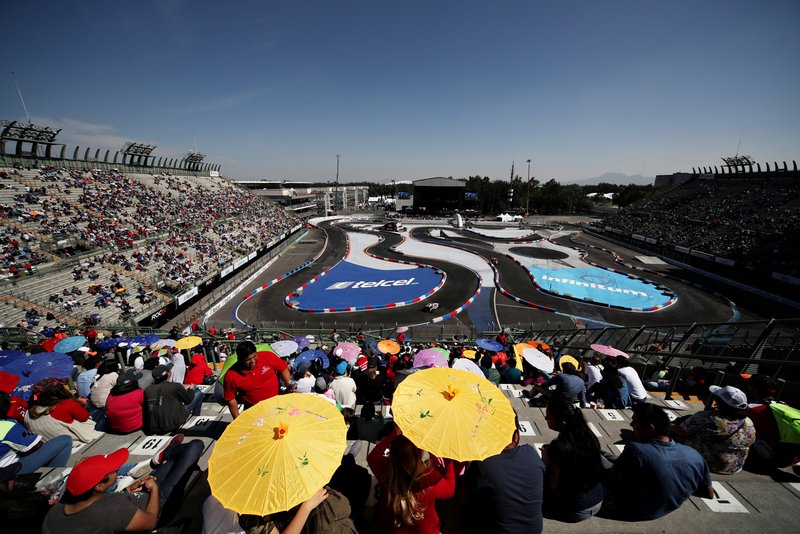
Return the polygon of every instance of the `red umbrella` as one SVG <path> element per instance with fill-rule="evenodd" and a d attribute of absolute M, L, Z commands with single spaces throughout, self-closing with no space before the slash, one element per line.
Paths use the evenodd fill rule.
<path fill-rule="evenodd" d="M 42 341 L 37 344 L 44 348 L 48 352 L 53 352 L 56 344 L 61 340 L 58 338 L 53 337 Z"/>

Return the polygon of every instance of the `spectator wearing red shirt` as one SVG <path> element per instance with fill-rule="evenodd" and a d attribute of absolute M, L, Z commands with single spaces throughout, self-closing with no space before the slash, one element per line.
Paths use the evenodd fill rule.
<path fill-rule="evenodd" d="M 85 406 L 73 398 L 64 381 L 58 379 L 49 378 L 39 381 L 32 388 L 31 406 L 39 406 L 47 409 L 47 413 L 55 419 L 71 425 L 75 421 L 86 422 L 89 418 L 89 413 Z"/>
<path fill-rule="evenodd" d="M 138 379 L 142 378 L 143 374 L 131 368 L 117 378 L 116 385 L 111 391 L 106 403 L 106 414 L 110 429 L 116 432 L 127 434 L 141 429 L 143 425 L 144 390 L 138 388 Z"/>
<path fill-rule="evenodd" d="M 257 352 L 253 342 L 247 340 L 239 343 L 236 350 L 237 361 L 226 373 L 224 379 L 224 393 L 223 398 L 228 404 L 233 419 L 238 418 L 239 412 L 238 406 L 241 402 L 247 408 L 256 404 L 261 401 L 277 395 L 279 390 L 278 372 L 286 385 L 291 389 L 291 376 L 288 365 L 273 352 Z"/>
<path fill-rule="evenodd" d="M 187 369 L 183 382 L 185 384 L 192 384 L 196 385 L 203 384 L 206 377 L 212 376 L 212 371 L 206 361 L 205 356 L 199 353 L 193 354 L 193 356 Z"/>

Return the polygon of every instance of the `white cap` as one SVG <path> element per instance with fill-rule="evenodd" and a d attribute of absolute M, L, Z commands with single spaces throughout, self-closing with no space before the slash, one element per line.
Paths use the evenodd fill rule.
<path fill-rule="evenodd" d="M 731 407 L 737 409 L 745 409 L 748 407 L 746 394 L 739 389 L 731 386 L 721 387 L 712 385 L 708 387 L 711 394 L 717 397 Z"/>

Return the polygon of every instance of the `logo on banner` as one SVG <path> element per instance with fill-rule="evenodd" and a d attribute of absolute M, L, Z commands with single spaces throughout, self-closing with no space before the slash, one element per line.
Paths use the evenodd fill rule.
<path fill-rule="evenodd" d="M 590 282 L 589 283 L 567 278 L 561 278 L 544 275 L 540 279 L 557 283 L 573 285 L 574 286 L 587 287 L 618 293 L 636 295 L 646 297 L 650 296 L 646 293 L 641 291 L 612 287 L 602 284 Z"/>
<path fill-rule="evenodd" d="M 387 280 L 381 280 L 373 282 L 367 281 L 349 281 L 337 282 L 326 288 L 326 290 L 336 290 L 349 288 L 354 289 L 358 289 L 382 287 L 395 287 L 416 285 L 415 278 L 409 278 L 411 279 Z"/>

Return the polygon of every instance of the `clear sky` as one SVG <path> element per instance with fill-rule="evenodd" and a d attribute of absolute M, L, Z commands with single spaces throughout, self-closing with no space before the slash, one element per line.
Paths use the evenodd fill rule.
<path fill-rule="evenodd" d="M 63 128 L 60 141 L 95 148 L 119 148 L 127 140 L 157 144 L 156 155 L 178 157 L 195 145 L 229 177 L 310 180 L 334 179 L 337 153 L 341 155 L 340 181 L 483 175 L 507 180 L 513 159 L 523 179 L 529 157 L 537 179 L 578 180 L 612 172 L 651 176 L 721 163 L 719 157 L 735 154 L 741 134 L 741 154 L 751 154 L 758 162 L 800 159 L 800 1 L 606 0 L 544 2 L 532 0 L 305 0 L 213 2 L 192 0 L 118 2 L 85 0 L 78 2 L 8 2 L 3 5 L 2 58 L 0 62 L 0 118 L 25 120 L 11 73 L 15 72 L 34 123 Z"/>

